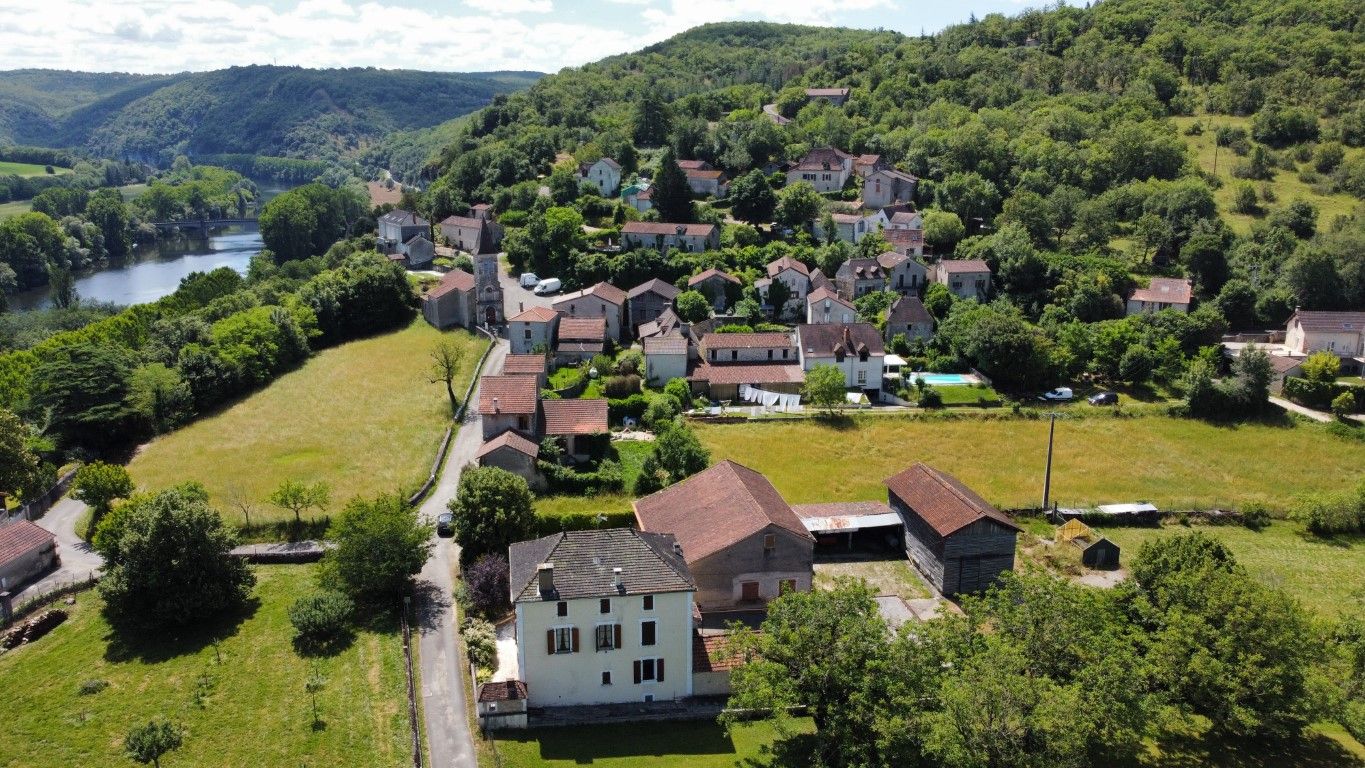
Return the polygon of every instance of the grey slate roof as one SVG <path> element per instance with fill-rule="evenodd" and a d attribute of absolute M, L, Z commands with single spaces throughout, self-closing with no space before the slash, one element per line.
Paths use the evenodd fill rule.
<path fill-rule="evenodd" d="M 533 540 L 514 543 L 509 549 L 510 591 L 514 602 L 572 599 L 689 591 L 696 587 L 683 557 L 675 551 L 675 538 L 670 534 L 649 533 L 627 528 L 603 530 L 568 531 Z M 538 583 L 538 566 L 545 562 L 554 563 L 554 594 L 541 595 Z M 614 568 L 622 568 L 622 588 L 612 586 Z"/>

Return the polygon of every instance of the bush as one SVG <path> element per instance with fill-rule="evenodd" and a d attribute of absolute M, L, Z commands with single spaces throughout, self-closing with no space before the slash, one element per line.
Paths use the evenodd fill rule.
<path fill-rule="evenodd" d="M 682 405 L 676 397 L 666 393 L 652 396 L 641 420 L 643 425 L 650 428 L 670 422 L 682 412 Z"/>
<path fill-rule="evenodd" d="M 1356 409 L 1356 398 L 1350 391 L 1341 391 L 1331 402 L 1331 409 L 1333 413 L 1339 417 L 1344 417 Z"/>
<path fill-rule="evenodd" d="M 620 464 L 611 460 L 603 460 L 598 465 L 597 470 L 590 472 L 581 472 L 572 468 L 543 461 L 537 461 L 537 468 L 546 478 L 548 489 L 551 493 L 560 494 L 589 496 L 605 493 L 617 493 L 624 490 L 624 474 Z"/>
<path fill-rule="evenodd" d="M 620 354 L 616 362 L 616 372 L 621 375 L 638 375 L 643 365 L 643 356 L 641 352 L 637 350 L 628 350 Z"/>
<path fill-rule="evenodd" d="M 488 554 L 481 557 L 463 572 L 463 583 L 468 600 L 468 609 L 484 617 L 495 618 L 507 609 L 509 596 L 509 565 L 506 557 L 501 554 Z"/>
<path fill-rule="evenodd" d="M 625 398 L 615 399 L 609 399 L 609 419 L 612 425 L 623 424 L 624 418 L 629 417 L 639 420 L 648 406 L 648 397 L 638 392 Z"/>
<path fill-rule="evenodd" d="M 941 393 L 935 389 L 931 388 L 926 388 L 919 394 L 918 405 L 922 408 L 939 408 L 943 406 L 943 399 Z"/>
<path fill-rule="evenodd" d="M 690 387 L 685 379 L 679 378 L 669 379 L 663 390 L 665 394 L 673 396 L 677 399 L 684 409 L 689 408 L 692 400 Z"/>
<path fill-rule="evenodd" d="M 1237 184 L 1234 193 L 1233 210 L 1238 213 L 1247 214 L 1255 214 L 1259 209 L 1257 197 L 1254 187 L 1251 184 L 1243 182 Z"/>
<path fill-rule="evenodd" d="M 498 662 L 495 627 L 489 622 L 470 617 L 462 621 L 461 634 L 465 641 L 470 662 L 482 669 L 491 671 L 496 670 Z"/>
<path fill-rule="evenodd" d="M 80 684 L 78 690 L 78 695 L 85 696 L 97 694 L 106 689 L 109 685 L 108 681 L 103 679 L 87 679 Z"/>
<path fill-rule="evenodd" d="M 634 374 L 611 376 L 604 380 L 603 389 L 608 398 L 619 399 L 639 393 L 641 389 L 641 378 Z"/>
<path fill-rule="evenodd" d="M 1365 530 L 1365 483 L 1353 493 L 1323 494 L 1310 496 L 1303 499 L 1292 510 L 1291 517 L 1303 522 L 1311 533 L 1324 536 L 1340 533 L 1353 533 Z"/>
<path fill-rule="evenodd" d="M 1240 512 L 1243 525 L 1250 530 L 1259 531 L 1269 526 L 1271 518 L 1269 509 L 1263 504 L 1253 502 L 1244 505 Z"/>
<path fill-rule="evenodd" d="M 294 641 L 297 646 L 311 650 L 331 647 L 343 640 L 348 634 L 350 620 L 354 610 L 353 602 L 342 593 L 332 590 L 325 590 L 296 599 L 289 609 L 289 618 L 294 630 Z"/>

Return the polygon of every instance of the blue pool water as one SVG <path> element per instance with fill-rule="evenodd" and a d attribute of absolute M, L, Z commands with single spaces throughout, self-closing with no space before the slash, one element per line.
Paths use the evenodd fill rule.
<path fill-rule="evenodd" d="M 923 379 L 928 385 L 935 386 L 966 385 L 974 383 L 973 379 L 965 375 L 959 374 L 927 373 L 914 372 L 905 374 L 907 379 Z"/>

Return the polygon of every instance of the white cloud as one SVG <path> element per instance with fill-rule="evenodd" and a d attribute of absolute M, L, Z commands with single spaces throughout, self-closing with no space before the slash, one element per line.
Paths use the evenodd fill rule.
<path fill-rule="evenodd" d="M 657 41 L 699 25 L 711 22 L 743 19 L 818 25 L 831 25 L 853 14 L 895 9 L 892 0 L 783 0 L 777 3 L 770 0 L 670 0 L 667 9 L 653 8 L 643 11 L 642 16 L 649 25 L 649 36 Z M 867 26 L 892 26 L 886 21 L 864 17 L 860 19 Z"/>
<path fill-rule="evenodd" d="M 523 14 L 527 13 L 544 14 L 550 13 L 554 10 L 551 0 L 464 0 L 465 5 L 482 12 L 497 14 Z"/>

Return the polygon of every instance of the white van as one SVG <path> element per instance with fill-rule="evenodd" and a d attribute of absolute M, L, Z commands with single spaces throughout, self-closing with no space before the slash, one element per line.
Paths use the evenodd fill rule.
<path fill-rule="evenodd" d="M 556 278 L 548 278 L 540 281 L 535 287 L 533 292 L 537 295 L 549 295 L 558 292 L 562 287 L 562 283 L 560 279 Z"/>
<path fill-rule="evenodd" d="M 535 287 L 540 282 L 540 278 L 533 273 L 528 272 L 521 275 L 519 279 L 519 283 L 520 287 L 529 289 Z"/>

